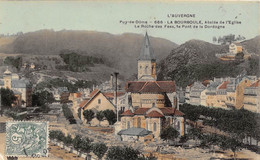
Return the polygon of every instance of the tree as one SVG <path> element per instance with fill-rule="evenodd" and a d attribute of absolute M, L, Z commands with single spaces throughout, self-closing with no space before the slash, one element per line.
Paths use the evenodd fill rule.
<path fill-rule="evenodd" d="M 228 137 L 222 136 L 222 138 L 220 142 L 220 147 L 224 150 L 231 149 L 233 153 L 234 159 L 236 159 L 236 152 L 242 148 L 243 146 L 243 144 L 237 140 L 238 139 Z"/>
<path fill-rule="evenodd" d="M 73 114 L 69 107 L 65 104 L 64 103 L 62 107 L 63 113 L 66 119 L 70 121 L 70 124 L 75 124 L 76 122 L 74 118 Z"/>
<path fill-rule="evenodd" d="M 99 125 L 100 125 L 100 121 L 103 121 L 104 115 L 103 111 L 100 111 L 96 113 L 96 117 L 99 121 Z"/>
<path fill-rule="evenodd" d="M 44 91 L 36 92 L 32 94 L 32 106 L 41 106 L 47 104 L 53 103 L 55 100 L 53 94 L 45 90 Z"/>
<path fill-rule="evenodd" d="M 193 139 L 196 140 L 196 144 L 197 144 L 197 140 L 202 138 L 201 130 L 197 128 L 191 128 L 188 132 L 188 136 Z"/>
<path fill-rule="evenodd" d="M 68 146 L 72 144 L 73 140 L 70 134 L 66 135 L 68 136 L 65 136 L 63 140 L 64 144 Z"/>
<path fill-rule="evenodd" d="M 168 127 L 162 130 L 162 132 L 160 136 L 162 139 L 168 141 L 169 140 L 173 140 L 173 141 L 179 136 L 179 132 L 177 130 L 170 126 L 171 127 Z"/>
<path fill-rule="evenodd" d="M 105 118 L 108 120 L 109 124 L 109 125 L 113 125 L 116 121 L 116 113 L 115 115 L 114 111 L 110 110 L 106 109 L 108 110 L 103 111 Z"/>
<path fill-rule="evenodd" d="M 113 146 L 111 147 L 110 147 L 107 154 L 107 158 L 105 159 L 110 160 L 138 160 L 140 157 L 141 156 L 139 151 L 134 149 L 130 147 L 125 147 Z"/>
<path fill-rule="evenodd" d="M 5 107 L 10 108 L 12 104 L 16 99 L 16 97 L 14 95 L 13 91 L 7 88 L 8 89 L 2 88 L 0 89 L 1 95 L 1 103 L 3 107 Z"/>
<path fill-rule="evenodd" d="M 79 152 L 81 148 L 81 143 L 82 137 L 80 135 L 76 135 L 72 142 L 73 143 L 73 147 Z"/>
<path fill-rule="evenodd" d="M 244 58 L 244 53 L 242 52 L 240 52 L 236 54 L 235 57 L 236 60 L 243 60 Z"/>
<path fill-rule="evenodd" d="M 16 57 L 6 57 L 4 60 L 4 64 L 13 66 L 14 67 L 19 71 L 22 65 L 22 57 L 20 56 Z"/>
<path fill-rule="evenodd" d="M 92 145 L 92 149 L 94 154 L 101 160 L 104 155 L 106 152 L 108 148 L 106 145 L 107 144 L 101 143 L 96 143 Z"/>
<path fill-rule="evenodd" d="M 95 113 L 91 110 L 85 110 L 83 113 L 84 117 L 87 121 L 87 123 L 91 123 L 90 122 L 94 117 Z"/>
<path fill-rule="evenodd" d="M 83 137 L 85 138 L 81 138 L 80 148 L 80 152 L 81 151 L 85 153 L 89 153 L 91 151 L 92 147 L 91 142 L 92 142 L 89 138 Z"/>

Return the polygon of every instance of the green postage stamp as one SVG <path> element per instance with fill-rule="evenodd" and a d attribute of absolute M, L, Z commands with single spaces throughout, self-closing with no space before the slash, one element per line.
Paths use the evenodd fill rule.
<path fill-rule="evenodd" d="M 47 157 L 48 155 L 48 122 L 44 122 L 22 121 L 13 121 L 11 122 L 6 122 L 6 156 L 21 157 Z"/>

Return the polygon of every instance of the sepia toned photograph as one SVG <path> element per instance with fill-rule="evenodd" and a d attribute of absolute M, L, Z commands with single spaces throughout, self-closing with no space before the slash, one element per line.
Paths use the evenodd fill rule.
<path fill-rule="evenodd" d="M 79 1 L 65 0 L 6 1 L 0 0 L 0 160 L 166 160 L 260 160 L 260 5 L 259 1 L 169 1 L 165 0 L 139 1 L 118 0 L 102 1 L 83 0 Z"/>

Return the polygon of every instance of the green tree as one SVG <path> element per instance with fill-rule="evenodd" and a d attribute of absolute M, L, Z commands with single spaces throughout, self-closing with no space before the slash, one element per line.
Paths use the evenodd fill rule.
<path fill-rule="evenodd" d="M 177 130 L 170 126 L 171 127 L 168 127 L 162 130 L 160 137 L 164 140 L 169 141 L 170 140 L 175 141 L 175 139 L 179 136 L 179 132 Z"/>
<path fill-rule="evenodd" d="M 83 113 L 85 120 L 86 118 L 88 125 L 94 117 L 95 113 L 91 110 L 85 110 Z"/>
<path fill-rule="evenodd" d="M 242 52 L 240 52 L 236 54 L 235 57 L 236 60 L 243 60 L 244 58 L 244 53 Z"/>
<path fill-rule="evenodd" d="M 100 111 L 96 113 L 96 117 L 99 121 L 99 126 L 100 124 L 100 122 L 103 121 L 104 117 L 104 115 L 103 111 Z"/>
<path fill-rule="evenodd" d="M 220 147 L 224 150 L 231 149 L 233 153 L 234 159 L 236 159 L 236 152 L 242 148 L 243 146 L 243 144 L 239 141 L 237 139 L 228 137 L 222 136 L 220 143 Z"/>
<path fill-rule="evenodd" d="M 110 147 L 107 154 L 107 158 L 105 159 L 110 160 L 138 160 L 141 156 L 139 151 L 134 149 L 130 147 L 125 147 L 114 146 Z"/>
<path fill-rule="evenodd" d="M 196 144 L 198 144 L 198 142 L 197 141 L 202 138 L 201 130 L 197 128 L 192 128 L 188 130 L 188 136 L 193 139 L 196 140 Z"/>
<path fill-rule="evenodd" d="M 92 146 L 93 153 L 100 159 L 98 160 L 101 160 L 104 155 L 106 152 L 108 148 L 106 145 L 107 144 L 101 143 L 94 143 Z"/>
<path fill-rule="evenodd" d="M 89 138 L 83 137 L 85 138 L 81 138 L 80 149 L 80 151 L 85 152 L 83 153 L 87 153 L 91 152 L 92 147 L 91 142 L 92 142 Z"/>
<path fill-rule="evenodd" d="M 106 109 L 108 110 L 103 111 L 105 118 L 108 120 L 109 124 L 109 125 L 113 125 L 116 121 L 116 113 L 115 115 L 114 111 L 110 110 Z"/>
<path fill-rule="evenodd" d="M 53 94 L 45 90 L 45 91 L 36 92 L 32 94 L 32 106 L 41 106 L 46 104 L 50 104 L 54 102 L 55 100 Z"/>
<path fill-rule="evenodd" d="M 70 108 L 65 104 L 63 104 L 62 107 L 63 113 L 66 119 L 70 121 L 71 124 L 76 122 L 75 121 L 75 120 L 72 112 Z"/>
<path fill-rule="evenodd" d="M 4 64 L 13 66 L 14 67 L 19 71 L 22 65 L 22 57 L 18 56 L 19 57 L 6 57 L 4 60 Z"/>
<path fill-rule="evenodd" d="M 4 108 L 10 108 L 12 104 L 16 100 L 16 96 L 15 98 L 13 91 L 7 88 L 8 89 L 2 88 L 0 89 L 1 95 L 1 103 Z"/>
<path fill-rule="evenodd" d="M 73 141 L 73 140 L 70 134 L 69 133 L 66 137 L 65 135 L 63 141 L 65 145 L 69 146 L 72 145 Z"/>
<path fill-rule="evenodd" d="M 81 146 L 82 137 L 80 135 L 76 135 L 72 142 L 74 149 L 76 149 L 79 153 L 81 148 L 82 144 Z"/>

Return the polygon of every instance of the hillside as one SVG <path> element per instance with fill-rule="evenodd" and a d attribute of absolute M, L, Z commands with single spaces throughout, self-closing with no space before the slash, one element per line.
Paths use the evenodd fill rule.
<path fill-rule="evenodd" d="M 236 76 L 241 73 L 245 69 L 249 73 L 257 73 L 253 71 L 258 70 L 258 65 L 257 61 L 258 57 L 254 56 L 248 60 L 237 60 L 230 62 L 224 62 L 215 57 L 215 53 L 228 52 L 228 46 L 219 45 L 215 45 L 210 43 L 198 40 L 190 40 L 176 48 L 172 50 L 171 54 L 161 61 L 158 66 L 158 79 L 161 80 L 174 79 L 178 86 L 184 87 L 193 82 L 199 80 L 212 79 L 215 77 L 219 77 Z M 244 43 L 245 47 L 249 50 L 250 46 L 247 47 L 246 40 Z M 253 40 L 248 40 L 247 43 L 251 44 Z"/>
<path fill-rule="evenodd" d="M 26 33 L 17 37 L 13 42 L 6 45 L 0 46 L 0 52 L 7 53 L 31 54 L 36 55 L 51 55 L 60 54 L 61 51 L 66 50 L 75 50 L 87 55 L 101 57 L 106 60 L 110 67 L 119 69 L 119 73 L 130 76 L 136 73 L 137 59 L 139 55 L 144 36 L 140 34 L 127 33 L 119 35 L 115 35 L 107 33 L 100 32 L 82 31 L 69 31 L 65 30 L 56 32 L 51 30 L 41 30 L 34 32 Z M 158 61 L 164 58 L 169 54 L 172 49 L 177 47 L 176 44 L 166 39 L 150 37 L 150 40 L 154 50 L 155 55 Z"/>
<path fill-rule="evenodd" d="M 246 48 L 249 53 L 254 53 L 260 55 L 260 36 L 256 36 L 255 38 L 241 42 L 244 47 Z"/>

